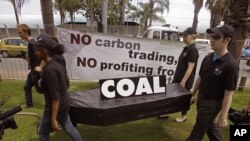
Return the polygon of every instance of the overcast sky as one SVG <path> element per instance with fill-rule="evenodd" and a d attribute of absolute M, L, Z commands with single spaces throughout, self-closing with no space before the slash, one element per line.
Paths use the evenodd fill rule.
<path fill-rule="evenodd" d="M 170 8 L 169 13 L 165 12 L 162 16 L 165 18 L 167 23 L 172 25 L 173 26 L 178 26 L 180 30 L 183 30 L 188 27 L 192 26 L 194 6 L 193 5 L 192 0 L 170 0 Z M 23 8 L 22 9 L 22 15 L 21 22 L 24 22 L 33 26 L 38 22 L 39 24 L 42 23 L 41 15 L 40 0 L 29 0 L 29 2 L 25 4 Z M 5 0 L 0 0 L 0 27 L 1 27 L 5 24 L 6 24 L 10 26 L 15 26 L 16 22 L 15 20 L 14 11 L 12 6 L 11 3 Z M 210 15 L 209 11 L 204 7 L 200 10 L 199 16 L 198 31 L 203 32 L 209 27 Z M 132 0 L 133 4 L 136 6 L 138 1 L 139 2 L 144 2 L 149 0 Z M 59 19 L 60 19 L 58 15 L 55 15 L 55 24 L 59 24 Z M 78 21 L 80 21 L 85 19 L 83 17 L 79 17 Z M 153 23 L 158 25 L 161 23 Z"/>

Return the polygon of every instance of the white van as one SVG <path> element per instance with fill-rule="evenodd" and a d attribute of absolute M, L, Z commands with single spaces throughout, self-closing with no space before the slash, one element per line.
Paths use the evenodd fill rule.
<path fill-rule="evenodd" d="M 166 25 L 162 26 L 154 26 L 148 27 L 148 28 L 144 33 L 143 37 L 145 38 L 156 39 L 167 40 L 176 41 L 180 41 L 179 33 L 177 29 L 172 27 L 169 26 L 171 25 Z"/>

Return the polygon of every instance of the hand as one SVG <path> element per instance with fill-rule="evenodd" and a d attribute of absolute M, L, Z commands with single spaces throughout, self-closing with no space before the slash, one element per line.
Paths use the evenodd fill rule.
<path fill-rule="evenodd" d="M 227 120 L 225 119 L 219 119 L 217 122 L 217 127 L 222 128 L 224 128 L 228 126 Z"/>
<path fill-rule="evenodd" d="M 51 124 L 53 131 L 60 131 L 61 129 L 58 124 L 57 120 L 52 120 Z"/>
<path fill-rule="evenodd" d="M 35 71 L 40 72 L 42 71 L 42 67 L 38 66 L 36 66 L 35 69 Z"/>
<path fill-rule="evenodd" d="M 250 101 L 244 108 L 242 111 L 245 113 L 250 112 Z"/>
<path fill-rule="evenodd" d="M 185 88 L 185 82 L 181 81 L 180 84 L 181 86 Z"/>
<path fill-rule="evenodd" d="M 190 105 L 195 104 L 196 100 L 196 98 L 194 97 L 192 97 L 190 103 Z"/>

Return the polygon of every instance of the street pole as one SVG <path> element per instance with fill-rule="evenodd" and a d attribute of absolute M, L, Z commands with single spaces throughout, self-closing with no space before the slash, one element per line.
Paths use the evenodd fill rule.
<path fill-rule="evenodd" d="M 108 0 L 102 0 L 102 21 L 103 33 L 105 33 L 106 35 L 107 31 L 107 22 L 108 8 Z"/>

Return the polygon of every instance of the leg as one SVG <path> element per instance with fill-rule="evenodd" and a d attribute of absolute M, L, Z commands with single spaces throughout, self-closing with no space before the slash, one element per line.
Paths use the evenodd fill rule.
<path fill-rule="evenodd" d="M 217 128 L 215 123 L 212 123 L 212 124 L 209 128 L 207 132 L 208 137 L 210 141 L 223 141 L 223 137 L 221 135 L 220 131 L 218 127 Z"/>
<path fill-rule="evenodd" d="M 64 131 L 68 133 L 74 141 L 83 141 L 82 137 L 81 136 L 77 130 L 73 125 L 71 121 L 68 113 L 67 113 L 63 115 L 58 119 L 58 120 Z"/>
<path fill-rule="evenodd" d="M 41 120 L 41 122 L 39 126 L 38 132 L 39 136 L 39 140 L 42 141 L 49 141 L 50 139 L 50 132 L 52 131 L 51 126 L 51 121 L 49 116 L 43 116 Z"/>
<path fill-rule="evenodd" d="M 32 87 L 33 85 L 31 76 L 31 72 L 30 72 L 27 77 L 24 87 L 25 95 L 26 104 L 28 107 L 33 106 L 32 97 Z"/>
<path fill-rule="evenodd" d="M 181 116 L 176 118 L 175 121 L 178 122 L 182 122 L 186 121 L 187 117 L 186 118 L 187 112 L 188 111 L 182 111 L 181 114 Z"/>
<path fill-rule="evenodd" d="M 206 99 L 198 98 L 197 105 L 197 115 L 196 122 L 190 135 L 187 140 L 188 141 L 201 141 L 203 138 L 205 134 L 208 130 L 212 124 L 217 115 L 220 110 L 221 106 L 221 102 L 219 102 L 215 100 Z"/>

